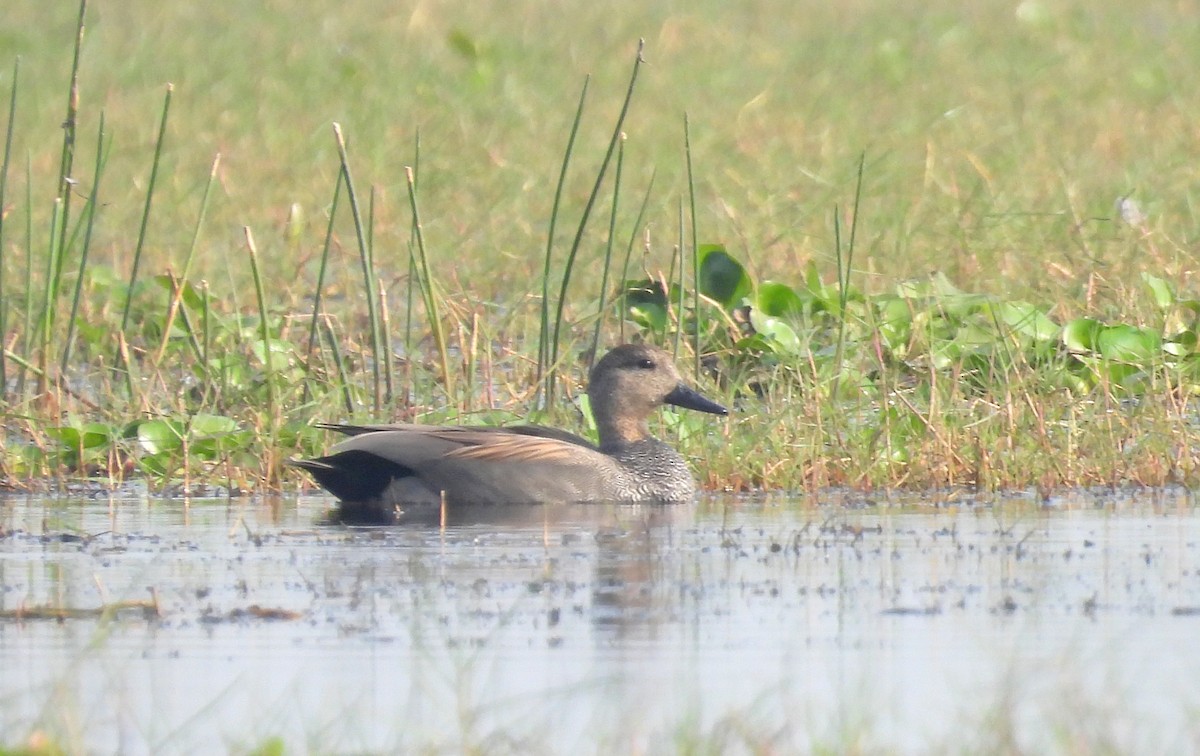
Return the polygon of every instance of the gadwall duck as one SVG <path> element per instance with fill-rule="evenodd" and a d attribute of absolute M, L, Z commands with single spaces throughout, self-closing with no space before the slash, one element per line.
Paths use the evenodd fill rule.
<path fill-rule="evenodd" d="M 293 460 L 291 464 L 309 471 L 319 484 L 339 498 L 344 521 L 392 521 L 396 509 L 409 506 L 568 502 L 679 502 L 692 498 L 696 485 L 683 457 L 667 444 L 650 435 L 646 419 L 663 403 L 724 416 L 727 410 L 684 384 L 669 354 L 653 346 L 628 344 L 611 349 L 592 369 L 587 392 L 599 434 L 599 446 L 567 431 L 540 426 L 482 427 L 414 425 L 319 425 L 351 436 L 317 459 Z"/>

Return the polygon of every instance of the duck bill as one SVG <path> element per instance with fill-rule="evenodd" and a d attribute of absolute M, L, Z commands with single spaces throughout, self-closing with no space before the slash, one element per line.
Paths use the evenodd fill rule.
<path fill-rule="evenodd" d="M 681 383 L 663 398 L 665 403 L 684 408 L 719 415 L 727 415 L 728 411 L 725 407 L 705 397 L 696 391 Z"/>

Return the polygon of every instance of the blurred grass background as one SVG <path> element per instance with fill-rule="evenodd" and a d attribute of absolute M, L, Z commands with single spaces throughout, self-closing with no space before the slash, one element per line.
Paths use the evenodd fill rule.
<path fill-rule="evenodd" d="M 873 2 L 617 3 L 290 2 L 184 3 L 91 0 L 82 51 L 74 204 L 60 287 L 43 288 L 50 237 L 79 3 L 9 0 L 0 32 L 0 94 L 11 92 L 15 59 L 21 63 L 4 218 L 5 357 L 19 366 L 0 456 L 0 480 L 73 472 L 225 475 L 230 490 L 279 487 L 285 457 L 312 454 L 328 441 L 310 422 L 348 417 L 456 422 L 476 410 L 523 417 L 532 407 L 546 237 L 562 158 L 585 77 L 591 84 L 556 232 L 552 292 L 611 136 L 641 38 L 645 57 L 628 117 L 616 247 L 638 238 L 632 279 L 668 270 L 678 241 L 723 244 L 756 280 L 800 284 L 810 263 L 823 281 L 838 281 L 838 230 L 844 253 L 863 160 L 850 286 L 871 295 L 937 271 L 963 291 L 991 294 L 1061 322 L 1086 315 L 1153 338 L 1146 362 L 1121 368 L 1158 381 L 1169 307 L 1194 314 L 1197 225 L 1196 149 L 1200 132 L 1200 8 L 1172 1 Z M 978 396 L 957 362 L 944 378 L 920 360 L 891 360 L 867 332 L 849 361 L 864 367 L 847 403 L 819 364 L 835 347 L 823 342 L 753 391 L 726 373 L 728 398 L 763 393 L 768 399 L 725 424 L 719 446 L 701 431 L 682 443 L 710 486 L 816 487 L 847 482 L 892 485 L 1052 485 L 1131 480 L 1160 484 L 1195 477 L 1191 378 L 1149 384 L 1135 414 L 1103 383 L 1072 394 L 1037 389 L 1039 381 L 996 382 Z M 332 123 L 341 123 L 361 203 L 371 206 L 373 270 L 387 289 L 391 334 L 407 321 L 412 224 L 405 168 L 417 163 L 424 242 L 458 367 L 437 371 L 403 340 L 376 348 L 363 321 L 367 295 L 352 218 L 343 195 L 330 274 L 322 289 L 327 334 L 315 364 L 304 349 L 328 215 L 340 164 Z M 579 356 L 594 326 L 613 176 L 610 172 L 586 235 L 567 301 L 566 372 L 581 378 Z M 66 293 L 73 287 L 102 111 L 111 141 L 74 339 L 64 335 Z M 174 88 L 130 329 L 119 325 L 168 83 Z M 222 159 L 189 278 L 187 339 L 163 299 L 175 284 L 161 272 L 182 273 L 215 154 Z M 684 113 L 689 117 L 697 207 L 692 241 L 684 135 Z M 252 229 L 267 290 L 259 307 L 243 227 Z M 937 322 L 944 304 L 934 300 L 907 314 L 915 322 Z M 1157 303 L 1141 273 L 1154 276 L 1177 304 Z M 418 300 L 411 333 L 418 340 L 430 329 Z M 379 364 L 403 372 L 380 394 Z M 653 176 L 653 190 L 643 224 L 634 221 Z M 203 454 L 187 439 L 199 433 L 213 443 Z M 1006 335 L 992 352 L 1013 360 Z M 1072 361 L 1054 342 L 1057 366 Z"/>
<path fill-rule="evenodd" d="M 594 75 L 568 199 L 581 205 L 617 113 L 638 38 L 646 38 L 646 64 L 628 121 L 627 194 L 639 197 L 652 171 L 659 172 L 648 218 L 665 267 L 684 181 L 682 115 L 691 116 L 701 242 L 723 242 L 759 276 L 794 281 L 809 258 L 832 267 L 832 212 L 851 203 L 859 153 L 867 158 L 855 282 L 869 291 L 937 268 L 967 289 L 1033 297 L 1075 307 L 1092 272 L 1115 284 L 1147 262 L 1131 230 L 1112 223 L 1114 201 L 1131 193 L 1160 239 L 1154 270 L 1188 284 L 1197 228 L 1195 158 L 1200 129 L 1200 10 L 1190 3 L 1052 2 L 794 2 L 594 3 L 518 1 L 501 5 L 422 2 L 297 3 L 262 0 L 209 4 L 125 0 L 91 3 L 83 53 L 77 178 L 85 195 L 98 112 L 105 109 L 113 142 L 93 261 L 127 268 L 167 81 L 176 88 L 148 243 L 147 269 L 156 273 L 183 255 L 212 157 L 221 152 L 221 171 L 195 273 L 236 297 L 246 278 L 240 226 L 254 226 L 266 264 L 287 274 L 268 295 L 286 301 L 307 291 L 292 272 L 319 247 L 338 162 L 330 122 L 344 124 L 358 181 L 377 186 L 376 259 L 385 280 L 406 270 L 409 228 L 403 167 L 413 162 L 413 136 L 421 130 L 421 209 L 436 274 L 484 297 L 508 300 L 534 291 L 557 170 L 584 75 Z M 31 155 L 36 209 L 47 217 L 59 152 L 77 4 L 12 0 L 0 36 L 0 85 L 7 91 L 14 57 L 23 60 L 9 204 L 24 196 L 23 155 Z"/>

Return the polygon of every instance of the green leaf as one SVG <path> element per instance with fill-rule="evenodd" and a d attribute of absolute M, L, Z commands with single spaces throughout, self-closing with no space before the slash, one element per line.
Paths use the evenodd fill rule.
<path fill-rule="evenodd" d="M 1097 339 L 1097 351 L 1106 359 L 1130 363 L 1141 363 L 1161 353 L 1161 337 L 1155 332 L 1125 324 L 1112 325 L 1101 330 Z"/>
<path fill-rule="evenodd" d="M 801 314 L 804 309 L 805 300 L 790 287 L 781 283 L 767 281 L 760 285 L 756 292 L 755 299 L 756 309 L 760 310 L 763 314 L 776 317 Z"/>
<path fill-rule="evenodd" d="M 1157 306 L 1161 309 L 1167 309 L 1173 305 L 1176 300 L 1174 291 L 1168 282 L 1147 272 L 1142 272 L 1141 275 L 1143 280 L 1150 292 Z"/>
<path fill-rule="evenodd" d="M 154 455 L 166 452 L 172 452 L 181 448 L 183 431 L 181 424 L 175 421 L 161 420 L 149 420 L 138 424 L 137 435 L 139 443 L 145 451 Z"/>
<path fill-rule="evenodd" d="M 757 308 L 751 308 L 750 315 L 750 321 L 756 332 L 765 338 L 773 351 L 779 353 L 792 355 L 799 354 L 801 350 L 800 339 L 792 328 L 782 319 L 768 315 Z"/>
<path fill-rule="evenodd" d="M 1043 312 L 1027 302 L 1019 301 L 1001 303 L 998 307 L 998 319 L 1012 330 L 1037 341 L 1046 341 L 1055 339 L 1063 330 Z"/>
<path fill-rule="evenodd" d="M 1086 353 L 1096 351 L 1100 332 L 1104 329 L 1103 324 L 1096 320 L 1089 318 L 1078 318 L 1067 323 L 1062 329 L 1061 338 L 1063 344 L 1069 351 L 1077 353 Z"/>
<path fill-rule="evenodd" d="M 699 265 L 698 282 L 701 293 L 719 303 L 727 310 L 740 305 L 742 299 L 750 293 L 752 284 L 743 266 L 734 258 L 728 254 L 723 246 L 707 244 L 699 247 Z"/>

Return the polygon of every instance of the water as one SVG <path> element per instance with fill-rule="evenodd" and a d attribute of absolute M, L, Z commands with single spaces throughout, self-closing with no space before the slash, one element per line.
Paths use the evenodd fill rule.
<path fill-rule="evenodd" d="M 642 753 L 682 750 L 807 752 L 821 749 L 923 753 L 973 750 L 1195 752 L 1200 734 L 1200 513 L 1183 493 L 1159 493 L 1145 497 L 1061 499 L 1046 509 L 1021 500 L 986 506 L 875 506 L 861 500 L 705 499 L 694 506 L 489 509 L 461 514 L 444 528 L 420 523 L 381 530 L 319 527 L 324 498 L 275 503 L 0 500 L 0 747 L 46 740 L 73 751 L 139 753 L 244 752 L 281 739 L 288 753 L 364 751 Z M 81 613 L 121 601 L 146 603 L 103 617 Z M 47 608 L 81 610 L 66 620 L 32 616 Z"/>

